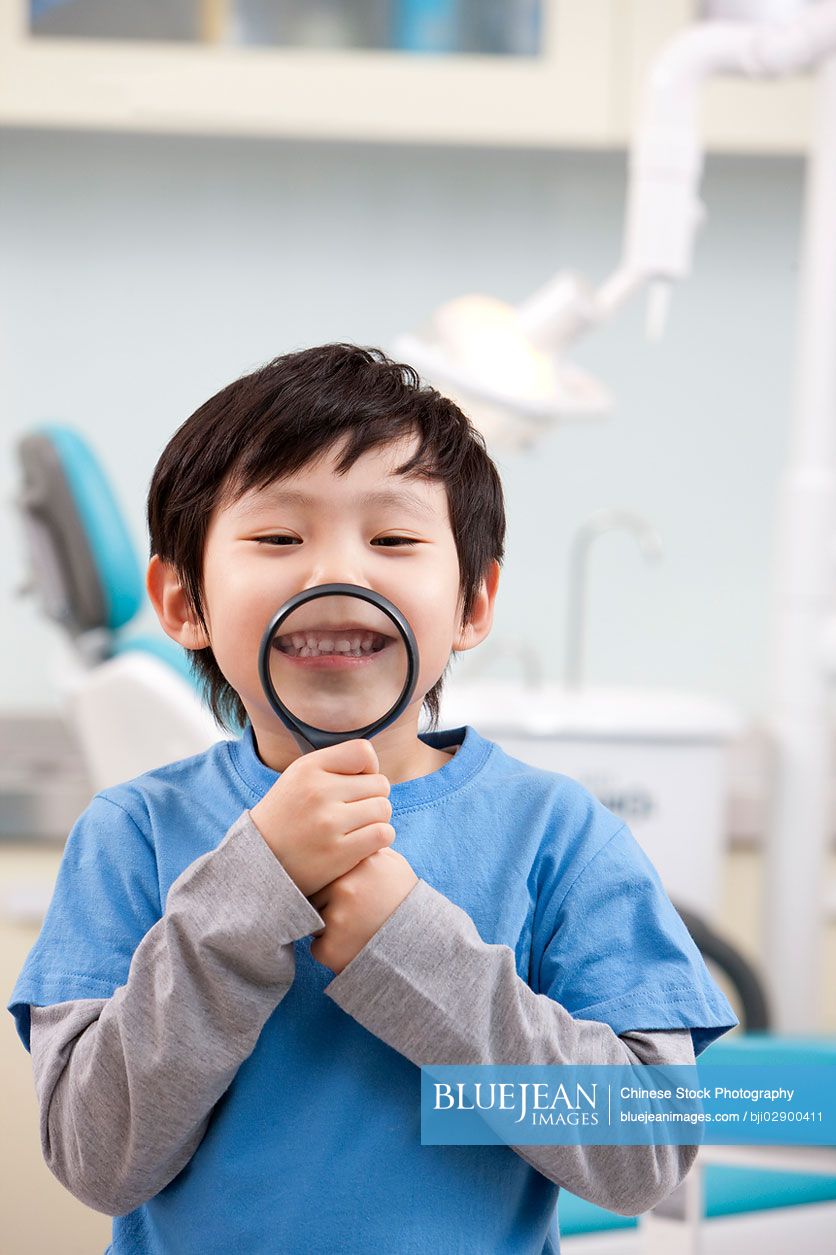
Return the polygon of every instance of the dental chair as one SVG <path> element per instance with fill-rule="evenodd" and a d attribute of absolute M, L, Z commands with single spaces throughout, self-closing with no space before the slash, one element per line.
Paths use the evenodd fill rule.
<path fill-rule="evenodd" d="M 703 1145 L 687 1178 L 666 1200 L 641 1217 L 626 1217 L 603 1209 L 562 1189 L 557 1204 L 564 1255 L 750 1255 L 783 1255 L 792 1248 L 808 1255 L 829 1255 L 836 1247 L 836 1147 L 751 1145 L 741 1146 Z M 710 1064 L 828 1064 L 836 1075 L 836 1038 L 825 1036 L 783 1036 L 764 1031 L 749 1031 L 744 1011 L 740 1014 L 742 1030 L 710 1045 L 699 1058 Z M 733 957 L 727 975 L 733 975 L 739 956 Z"/>
<path fill-rule="evenodd" d="M 190 756 L 231 735 L 219 727 L 201 697 L 184 649 L 159 630 L 152 634 L 136 629 L 136 619 L 147 602 L 143 574 L 121 512 L 97 459 L 80 435 L 67 426 L 47 423 L 19 439 L 16 448 L 22 472 L 22 487 L 15 501 L 22 521 L 30 574 L 18 594 L 36 593 L 44 614 L 58 626 L 49 661 L 65 724 L 78 743 L 94 792 L 172 761 Z"/>

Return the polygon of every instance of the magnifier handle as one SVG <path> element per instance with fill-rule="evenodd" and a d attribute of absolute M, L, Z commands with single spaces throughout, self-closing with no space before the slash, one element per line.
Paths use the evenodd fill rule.
<path fill-rule="evenodd" d="M 309 753 L 354 739 L 364 739 L 364 730 L 344 732 L 327 731 L 313 727 L 296 717 L 293 722 L 295 726 L 286 725 L 296 741 L 303 753 Z"/>
<path fill-rule="evenodd" d="M 309 742 L 302 733 L 293 728 L 288 728 L 302 753 L 307 754 L 316 751 L 317 747 Z"/>

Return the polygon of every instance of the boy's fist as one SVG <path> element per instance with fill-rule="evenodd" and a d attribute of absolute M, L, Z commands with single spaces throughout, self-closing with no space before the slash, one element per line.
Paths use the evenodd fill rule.
<path fill-rule="evenodd" d="M 369 856 L 346 874 L 314 893 L 309 900 L 325 921 L 325 931 L 317 935 L 310 948 L 311 955 L 319 962 L 339 974 L 361 950 L 410 893 L 419 879 L 407 860 L 394 849 L 384 848 Z"/>
<path fill-rule="evenodd" d="M 376 751 L 368 739 L 353 739 L 300 756 L 289 765 L 262 799 L 248 813 L 277 858 L 306 897 L 333 881 L 373 853 L 391 845 L 396 835 L 391 825 L 390 782 L 380 772 Z"/>

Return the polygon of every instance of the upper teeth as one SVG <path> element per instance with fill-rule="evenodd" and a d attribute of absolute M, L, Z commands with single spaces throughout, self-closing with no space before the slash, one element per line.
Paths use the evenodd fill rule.
<path fill-rule="evenodd" d="M 385 639 L 378 634 L 370 631 L 353 631 L 339 634 L 311 631 L 294 633 L 280 638 L 279 647 L 288 652 L 294 651 L 298 656 L 309 656 L 321 653 L 341 653 L 358 656 L 380 648 Z"/>

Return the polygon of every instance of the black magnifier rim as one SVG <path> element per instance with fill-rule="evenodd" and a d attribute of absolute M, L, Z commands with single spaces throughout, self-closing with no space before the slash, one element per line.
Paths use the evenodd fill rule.
<path fill-rule="evenodd" d="M 275 713 L 295 736 L 298 742 L 300 735 L 309 748 L 318 749 L 341 743 L 345 740 L 366 738 L 382 730 L 395 720 L 407 706 L 416 685 L 419 667 L 417 643 L 409 623 L 394 604 L 374 590 L 357 585 L 336 582 L 322 585 L 294 594 L 275 614 L 264 632 L 259 651 L 259 674 L 262 686 Z M 278 696 L 273 685 L 269 665 L 272 640 L 279 626 L 301 604 L 326 596 L 351 595 L 365 600 L 385 613 L 394 623 L 404 640 L 407 654 L 407 674 L 401 694 L 390 711 L 381 718 L 364 727 L 343 732 L 331 732 L 311 726 L 295 716 L 284 704 Z"/>

